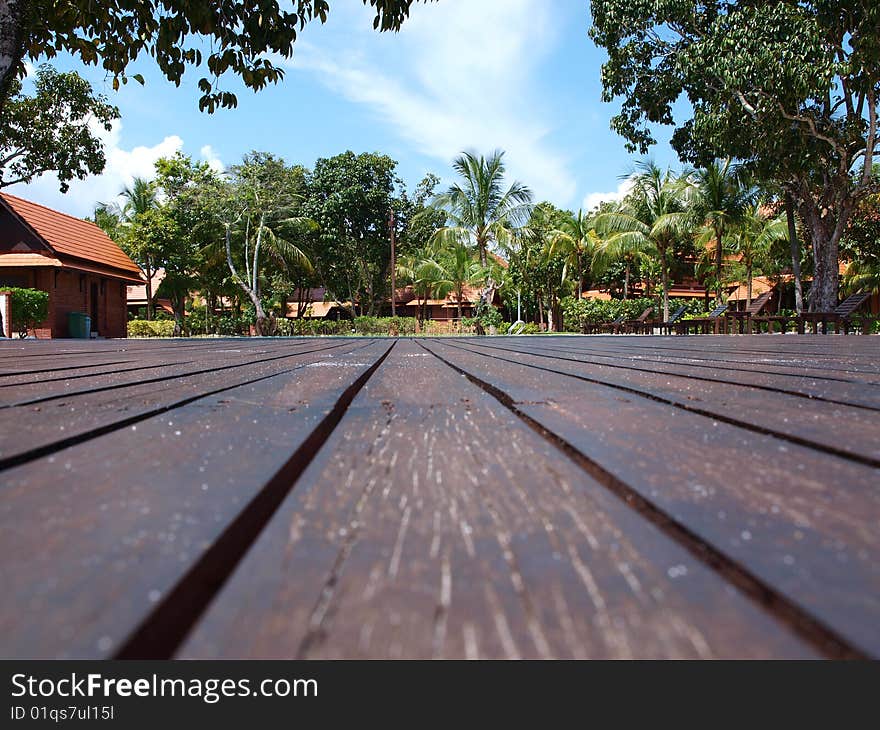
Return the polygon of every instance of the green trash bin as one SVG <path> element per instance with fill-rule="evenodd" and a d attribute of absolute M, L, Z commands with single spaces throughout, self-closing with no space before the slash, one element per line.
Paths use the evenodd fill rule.
<path fill-rule="evenodd" d="M 72 338 L 89 339 L 91 330 L 91 319 L 87 314 L 80 312 L 70 312 L 68 315 L 69 336 Z"/>

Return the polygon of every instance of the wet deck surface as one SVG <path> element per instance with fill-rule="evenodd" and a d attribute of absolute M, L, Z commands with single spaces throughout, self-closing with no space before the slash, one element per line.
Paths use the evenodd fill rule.
<path fill-rule="evenodd" d="M 457 658 L 880 657 L 880 338 L 851 336 L 559 337 L 519 338 L 3 342 L 0 356 L 0 657 Z"/>

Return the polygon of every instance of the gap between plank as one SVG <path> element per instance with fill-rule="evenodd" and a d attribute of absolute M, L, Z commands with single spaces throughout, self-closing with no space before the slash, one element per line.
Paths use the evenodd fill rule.
<path fill-rule="evenodd" d="M 284 464 L 230 524 L 126 641 L 113 658 L 118 659 L 168 659 L 172 657 L 215 596 L 235 570 L 241 560 L 285 499 L 294 488 L 297 481 L 343 418 L 352 401 L 388 356 L 396 343 L 392 342 L 386 351 L 340 395 L 334 406 Z"/>
<path fill-rule="evenodd" d="M 599 483 L 619 498 L 629 507 L 657 527 L 701 562 L 737 588 L 775 618 L 829 659 L 866 659 L 870 657 L 806 612 L 746 568 L 735 562 L 659 507 L 651 502 L 562 437 L 550 431 L 539 422 L 517 407 L 516 402 L 505 392 L 447 360 L 441 355 L 419 343 L 423 349 L 479 387 L 507 408 L 538 434 L 565 454 Z"/>

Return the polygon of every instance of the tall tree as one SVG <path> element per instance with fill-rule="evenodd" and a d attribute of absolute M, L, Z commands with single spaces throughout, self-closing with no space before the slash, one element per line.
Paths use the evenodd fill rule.
<path fill-rule="evenodd" d="M 599 239 L 599 243 L 595 248 L 591 266 L 597 275 L 603 275 L 615 264 L 622 263 L 624 268 L 623 285 L 623 300 L 629 299 L 630 284 L 634 268 L 647 261 L 655 259 L 658 255 L 654 242 L 640 230 L 622 230 L 613 232 Z M 604 211 L 605 214 L 619 212 L 625 215 L 629 209 L 625 203 L 621 205 L 615 204 Z M 609 227 L 609 219 L 603 218 L 598 220 L 600 226 Z"/>
<path fill-rule="evenodd" d="M 167 228 L 164 222 L 151 216 L 157 205 L 155 182 L 138 177 L 121 191 L 120 196 L 123 200 L 122 206 L 118 208 L 118 216 L 120 220 L 121 237 L 118 241 L 127 254 L 140 266 L 146 278 L 146 318 L 152 321 L 154 314 L 154 293 L 152 287 L 152 281 L 158 267 L 157 262 L 160 248 L 164 245 Z M 114 210 L 113 205 L 102 204 L 105 209 Z"/>
<path fill-rule="evenodd" d="M 429 278 L 435 296 L 441 296 L 450 292 L 454 294 L 456 301 L 458 325 L 460 332 L 462 327 L 462 308 L 465 287 L 475 284 L 484 279 L 485 275 L 485 270 L 475 258 L 471 248 L 461 243 L 453 242 L 439 248 L 433 257 L 427 260 L 424 265 L 423 275 Z"/>
<path fill-rule="evenodd" d="M 769 262 L 772 245 L 778 241 L 785 241 L 788 237 L 787 222 L 784 216 L 770 216 L 759 206 L 753 206 L 728 232 L 727 245 L 732 254 L 738 257 L 736 268 L 742 269 L 747 285 L 747 307 L 751 305 L 755 271 L 760 271 L 762 266 Z"/>
<path fill-rule="evenodd" d="M 714 245 L 716 290 L 716 302 L 721 304 L 722 290 L 723 241 L 728 228 L 743 221 L 755 199 L 755 190 L 746 180 L 741 169 L 729 159 L 722 161 L 714 160 L 704 167 L 690 173 L 693 194 L 688 196 L 688 207 L 696 222 Z"/>
<path fill-rule="evenodd" d="M 640 162 L 637 168 L 638 172 L 633 177 L 633 188 L 615 211 L 598 214 L 595 223 L 597 230 L 606 240 L 606 245 L 620 245 L 615 239 L 618 235 L 630 248 L 639 247 L 644 251 L 655 250 L 659 260 L 661 272 L 663 311 L 664 322 L 669 320 L 668 296 L 670 256 L 692 232 L 692 219 L 686 211 L 685 181 L 674 176 L 671 170 L 662 170 L 652 162 Z"/>
<path fill-rule="evenodd" d="M 880 45 L 876 41 L 880 18 L 880 5 L 874 0 L 768 0 L 759 3 L 722 0 L 700 3 L 672 2 L 648 3 L 625 0 L 592 0 L 593 38 L 610 56 L 602 69 L 603 97 L 607 102 L 620 95 L 624 99 L 621 113 L 612 120 L 612 126 L 627 139 L 628 147 L 645 152 L 654 141 L 650 124 L 674 124 L 673 104 L 686 93 L 694 116 L 677 127 L 671 142 L 682 158 L 701 166 L 717 158 L 741 159 L 760 179 L 774 180 L 790 194 L 809 235 L 814 261 L 814 280 L 809 294 L 812 309 L 831 310 L 838 304 L 839 241 L 858 202 L 877 189 L 869 170 L 880 150 L 878 103 L 880 96 Z"/>
<path fill-rule="evenodd" d="M 67 192 L 71 179 L 84 179 L 88 174 L 100 174 L 106 165 L 102 141 L 94 134 L 95 125 L 110 131 L 112 122 L 119 117 L 118 110 L 102 96 L 94 94 L 89 84 L 74 72 L 62 73 L 44 64 L 37 71 L 34 83 L 35 93 L 29 96 L 22 93 L 21 83 L 15 78 L 11 84 L 11 96 L 0 116 L 0 188 L 19 183 L 28 183 L 46 172 L 55 172 L 61 192 Z"/>
<path fill-rule="evenodd" d="M 505 189 L 504 184 L 505 167 L 503 151 L 496 150 L 486 158 L 467 151 L 453 161 L 453 168 L 461 179 L 433 200 L 434 206 L 446 212 L 447 224 L 436 232 L 438 238 L 474 246 L 478 252 L 481 265 L 486 268 L 488 250 L 492 242 L 505 235 L 509 227 L 524 224 L 531 211 L 533 196 L 529 188 L 516 180 Z"/>
<path fill-rule="evenodd" d="M 599 238 L 595 231 L 591 217 L 580 209 L 576 214 L 566 212 L 562 218 L 557 229 L 551 230 L 550 237 L 551 254 L 560 252 L 565 255 L 566 261 L 563 273 L 563 279 L 573 270 L 577 283 L 577 293 L 578 299 L 582 298 L 585 266 L 591 261 L 600 242 Z"/>
<path fill-rule="evenodd" d="M 138 3 L 127 0 L 78 0 L 70 3 L 51 0 L 0 0 L 0 114 L 4 109 L 13 79 L 22 72 L 24 59 L 38 60 L 64 52 L 77 56 L 86 65 L 100 64 L 112 79 L 115 87 L 128 81 L 127 70 L 130 64 L 144 55 L 152 57 L 162 75 L 179 86 L 187 67 L 207 67 L 209 74 L 199 80 L 200 108 L 212 112 L 218 107 L 234 107 L 237 102 L 235 94 L 218 86 L 222 75 L 230 73 L 255 92 L 283 78 L 283 71 L 269 59 L 273 55 L 290 59 L 298 32 L 313 19 L 325 22 L 330 9 L 328 0 L 299 0 L 295 3 L 279 3 L 275 0 L 144 0 Z M 398 30 L 415 0 L 362 0 L 375 9 L 373 27 L 381 31 Z M 130 77 L 143 84 L 139 73 Z"/>
<path fill-rule="evenodd" d="M 349 151 L 331 158 L 317 160 L 313 172 L 307 176 L 304 212 L 321 227 L 312 237 L 309 248 L 312 261 L 329 292 L 340 301 L 358 302 L 362 313 L 373 314 L 386 292 L 390 263 L 389 210 L 404 210 L 401 198 L 402 183 L 396 175 L 396 161 L 385 155 L 374 153 L 357 154 Z"/>
<path fill-rule="evenodd" d="M 316 228 L 317 224 L 302 213 L 303 194 L 297 190 L 304 190 L 304 170 L 298 167 L 288 167 L 283 160 L 267 153 L 253 152 L 245 155 L 242 163 L 232 168 L 230 209 L 224 223 L 224 244 L 228 266 L 234 281 L 250 301 L 255 313 L 255 329 L 258 335 L 273 334 L 275 325 L 274 318 L 267 315 L 261 296 L 261 274 L 266 255 L 278 261 L 311 266 L 308 256 L 298 244 L 310 229 Z M 233 253 L 233 241 L 239 245 L 238 251 Z M 243 262 L 245 271 L 241 271 L 237 262 Z"/>

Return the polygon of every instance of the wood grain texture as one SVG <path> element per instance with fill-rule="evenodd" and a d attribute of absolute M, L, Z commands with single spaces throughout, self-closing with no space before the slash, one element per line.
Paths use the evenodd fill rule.
<path fill-rule="evenodd" d="M 732 588 L 627 507 L 498 403 L 411 342 L 399 344 L 354 402 L 336 433 L 303 477 L 181 651 L 184 657 L 408 657 L 576 658 L 802 656 L 811 652 Z"/>
<path fill-rule="evenodd" d="M 0 342 L 0 657 L 602 658 L 880 656 L 880 338 L 789 335 L 682 337 L 323 338 Z"/>

